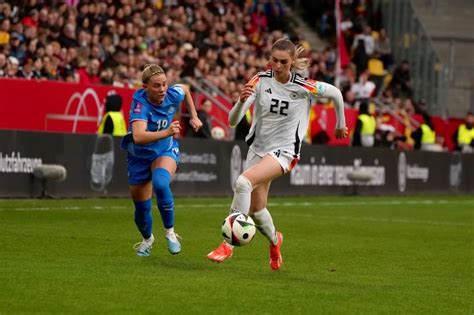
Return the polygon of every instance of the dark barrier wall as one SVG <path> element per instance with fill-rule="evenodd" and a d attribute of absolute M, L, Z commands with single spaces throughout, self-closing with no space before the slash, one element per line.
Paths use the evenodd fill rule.
<path fill-rule="evenodd" d="M 277 180 L 272 184 L 271 193 L 275 195 L 330 195 L 349 194 L 378 195 L 395 194 L 474 193 L 474 154 L 435 153 L 425 152 L 400 152 L 381 149 L 371 149 L 340 147 L 314 146 L 303 146 L 301 160 L 291 173 Z M 119 138 L 52 133 L 13 131 L 0 131 L 0 197 L 34 197 L 41 193 L 41 182 L 33 178 L 32 171 L 36 165 L 47 164 L 62 164 L 67 170 L 67 180 L 58 183 L 52 182 L 47 184 L 48 192 L 58 197 L 127 196 L 128 190 L 126 173 L 126 154 L 119 150 Z M 233 183 L 242 170 L 247 150 L 245 143 L 225 142 L 190 138 L 181 140 L 181 164 L 172 185 L 174 194 L 180 196 L 231 196 Z M 370 174 L 371 178 L 368 182 L 352 183 L 347 176 L 355 170 Z"/>

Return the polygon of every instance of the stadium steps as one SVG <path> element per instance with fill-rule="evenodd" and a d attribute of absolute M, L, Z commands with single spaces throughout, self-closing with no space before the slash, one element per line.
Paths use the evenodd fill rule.
<path fill-rule="evenodd" d="M 473 25 L 474 15 L 474 0 L 412 0 L 415 9 L 420 20 L 431 39 L 434 47 L 442 63 L 446 65 L 452 65 L 452 70 L 449 74 L 449 90 L 447 91 L 448 115 L 456 117 L 464 117 L 466 112 L 474 110 L 474 53 L 474 29 Z"/>
<path fill-rule="evenodd" d="M 298 12 L 294 10 L 283 2 L 285 12 L 290 18 L 292 20 L 295 31 L 301 38 L 308 42 L 312 50 L 321 51 L 328 47 L 328 43 L 321 39 L 318 34 L 314 31 L 315 27 L 308 24 Z"/>

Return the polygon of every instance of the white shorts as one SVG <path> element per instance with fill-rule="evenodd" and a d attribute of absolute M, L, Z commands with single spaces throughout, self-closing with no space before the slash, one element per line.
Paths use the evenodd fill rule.
<path fill-rule="evenodd" d="M 289 152 L 284 150 L 277 149 L 264 155 L 269 155 L 277 160 L 285 174 L 286 173 L 290 172 L 293 168 L 299 161 L 299 157 L 296 157 Z M 245 170 L 246 170 L 255 165 L 262 160 L 263 156 L 257 155 L 253 150 L 249 149 L 247 155 L 245 166 Z"/>

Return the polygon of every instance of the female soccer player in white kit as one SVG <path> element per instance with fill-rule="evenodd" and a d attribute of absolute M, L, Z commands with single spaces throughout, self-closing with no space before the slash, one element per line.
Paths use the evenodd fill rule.
<path fill-rule="evenodd" d="M 281 269 L 282 260 L 280 249 L 283 239 L 282 233 L 276 231 L 271 214 L 266 207 L 269 189 L 272 181 L 280 176 L 290 172 L 299 160 L 301 145 L 309 123 L 309 112 L 316 97 L 329 97 L 334 101 L 337 119 L 335 137 L 339 139 L 347 137 L 348 132 L 345 123 L 343 98 L 341 92 L 333 85 L 304 78 L 295 72 L 299 70 L 305 70 L 310 62 L 305 58 L 301 58 L 304 48 L 295 46 L 293 42 L 285 38 L 276 41 L 272 46 L 270 64 L 271 70 L 259 73 L 250 80 L 241 91 L 240 98 L 229 113 L 229 121 L 231 126 L 235 127 L 244 116 L 249 107 L 254 103 L 254 116 L 250 130 L 246 140 L 249 145 L 245 170 L 238 178 L 235 185 L 235 192 L 230 211 L 248 214 L 254 219 L 258 229 L 270 242 L 270 265 L 273 270 Z M 233 256 L 233 246 L 224 241 L 219 247 L 206 256 L 212 261 L 221 262 Z"/>

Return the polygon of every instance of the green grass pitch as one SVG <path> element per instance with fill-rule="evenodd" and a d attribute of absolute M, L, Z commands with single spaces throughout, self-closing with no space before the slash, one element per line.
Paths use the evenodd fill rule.
<path fill-rule="evenodd" d="M 206 254 L 221 242 L 220 227 L 230 202 L 230 198 L 176 198 L 176 231 L 183 237 L 181 254 L 173 256 L 167 252 L 158 211 L 154 210 L 154 233 L 157 240 L 150 257 L 137 257 L 131 247 L 141 239 L 134 225 L 132 203 L 127 199 L 60 200 L 0 200 L 0 314 L 105 313 L 112 314 L 197 314 L 474 314 L 474 308 L 474 196 L 431 197 L 331 197 L 271 198 L 269 207 L 278 228 L 285 235 L 282 250 L 284 261 L 282 269 L 276 272 L 271 270 L 268 263 L 268 243 L 258 234 L 249 246 L 235 249 L 234 258 L 222 264 L 211 263 L 205 259 Z"/>

